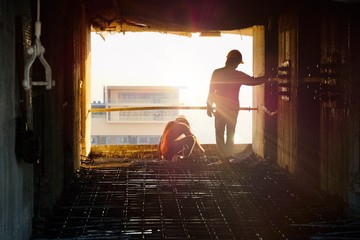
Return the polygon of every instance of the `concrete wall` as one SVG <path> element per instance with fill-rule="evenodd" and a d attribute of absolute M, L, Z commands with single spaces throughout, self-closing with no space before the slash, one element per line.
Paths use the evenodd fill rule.
<path fill-rule="evenodd" d="M 278 64 L 278 23 L 276 18 L 272 18 L 270 24 L 272 24 L 265 29 L 265 72 L 267 77 L 271 77 L 273 75 L 274 69 Z M 265 126 L 264 147 L 265 157 L 267 160 L 275 163 L 277 160 L 277 114 L 270 116 L 269 114 L 265 114 L 264 118 Z M 264 105 L 269 112 L 276 112 L 278 109 L 278 97 L 275 91 L 277 86 L 272 82 L 268 82 L 265 84 L 264 99 Z"/>
<path fill-rule="evenodd" d="M 359 127 L 359 86 L 360 72 L 359 68 L 360 34 L 358 30 L 360 21 L 358 17 L 359 4 L 327 2 L 319 5 L 313 4 L 311 8 L 307 5 L 297 6 L 296 11 L 289 9 L 280 14 L 278 25 L 279 32 L 278 37 L 278 64 L 289 58 L 291 62 L 291 77 L 290 81 L 291 91 L 289 100 L 285 100 L 282 95 L 278 97 L 278 114 L 277 161 L 279 165 L 300 177 L 311 181 L 321 189 L 344 200 L 351 211 L 359 214 L 360 200 Z"/>
<path fill-rule="evenodd" d="M 65 175 L 66 181 L 71 179 L 72 174 L 79 168 L 81 152 L 86 153 L 90 147 L 85 140 L 87 137 L 90 141 L 90 136 L 87 136 L 90 130 L 86 128 L 86 122 L 92 120 L 87 117 L 87 110 L 90 106 L 90 101 L 85 101 L 88 97 L 85 93 L 90 91 L 89 84 L 89 69 L 85 68 L 90 65 L 90 27 L 86 20 L 85 7 L 83 1 L 68 1 L 64 6 L 64 12 L 62 17 L 57 17 L 62 23 L 63 34 L 61 38 L 63 42 L 64 51 L 64 55 L 61 59 L 63 66 L 64 82 L 63 89 L 63 101 L 59 107 L 63 110 L 64 138 L 63 150 L 65 160 L 64 164 L 65 172 L 70 173 Z"/>
<path fill-rule="evenodd" d="M 39 163 L 34 165 L 34 179 L 35 191 L 34 195 L 35 201 L 35 221 L 41 221 L 41 217 L 52 211 L 52 207 L 62 194 L 64 174 L 63 135 L 63 110 L 62 110 L 64 78 L 63 69 L 64 64 L 62 59 L 64 55 L 63 21 L 59 18 L 64 15 L 64 3 L 56 2 L 41 1 L 41 14 L 40 19 L 42 26 L 41 41 L 46 50 L 44 56 L 48 62 L 52 70 L 52 78 L 56 85 L 50 91 L 43 88 L 34 90 L 33 103 L 33 107 L 34 111 L 33 115 L 34 129 L 41 138 L 42 154 Z M 43 76 L 44 68 L 40 65 L 33 69 L 32 76 L 40 81 Z M 34 17 L 36 17 L 36 12 L 34 12 Z"/>
<path fill-rule="evenodd" d="M 305 5 L 298 7 L 297 26 L 297 39 L 298 43 L 297 52 L 297 70 L 296 75 L 298 80 L 296 85 L 291 88 L 296 94 L 291 94 L 296 98 L 297 104 L 291 106 L 290 112 L 296 111 L 296 132 L 295 139 L 296 157 L 290 161 L 295 167 L 295 172 L 298 176 L 307 178 L 321 189 L 341 198 L 346 202 L 350 210 L 359 213 L 360 200 L 359 127 L 359 68 L 354 66 L 360 66 L 359 58 L 360 40 L 360 34 L 358 28 L 360 21 L 358 17 L 359 4 L 354 4 L 329 2 L 321 4 L 313 4 L 311 8 Z M 285 120 L 286 124 L 291 125 L 292 118 Z M 291 137 L 285 134 L 284 139 Z"/>
<path fill-rule="evenodd" d="M 91 150 L 91 114 L 88 112 L 91 108 L 91 39 L 90 24 L 87 19 L 85 11 L 85 7 L 83 4 L 81 7 L 82 16 L 81 20 L 82 30 L 82 43 L 83 41 L 82 50 L 82 55 L 83 63 L 81 68 L 82 70 L 82 76 L 81 99 L 81 124 L 80 126 L 81 148 L 80 152 L 82 156 L 88 156 Z"/>
<path fill-rule="evenodd" d="M 298 22 L 298 65 L 297 106 L 296 112 L 297 124 L 297 158 L 296 171 L 299 176 L 306 177 L 313 182 L 315 186 L 319 187 L 320 171 L 320 114 L 320 101 L 314 97 L 319 86 L 319 79 L 312 76 L 314 74 L 312 70 L 319 64 L 320 54 L 320 5 L 313 4 L 310 12 L 306 5 L 301 7 L 297 22 Z"/>
<path fill-rule="evenodd" d="M 330 67 L 335 73 L 334 80 L 334 87 L 330 92 L 336 93 L 336 97 L 330 101 L 321 101 L 321 128 L 320 132 L 321 140 L 321 187 L 331 193 L 340 196 L 345 202 L 349 203 L 350 207 L 360 213 L 360 187 L 359 140 L 359 86 L 360 72 L 359 68 L 360 64 L 359 53 L 360 49 L 359 16 L 359 4 L 355 5 L 347 4 L 333 4 L 322 7 L 321 18 L 320 63 Z"/>
<path fill-rule="evenodd" d="M 23 77 L 24 63 L 27 57 L 25 50 L 34 43 L 34 21 L 36 17 L 36 1 L 28 0 L 19 1 L 3 0 L 0 4 L 0 113 L 0 127 L 2 131 L 0 137 L 0 239 L 27 239 L 31 236 L 33 224 L 36 227 L 50 211 L 62 193 L 65 177 L 70 180 L 80 164 L 80 133 L 81 85 L 89 78 L 86 66 L 88 66 L 90 27 L 86 20 L 85 7 L 82 1 L 41 1 L 41 43 L 46 49 L 44 56 L 52 70 L 52 79 L 56 82 L 56 86 L 50 90 L 39 87 L 34 89 L 32 98 L 33 108 L 32 124 L 34 132 L 40 137 L 41 149 L 39 162 L 34 164 L 28 164 L 16 158 L 15 151 L 15 121 L 18 114 L 19 96 L 23 97 L 24 88 L 20 87 Z M 44 68 L 36 58 L 30 75 L 34 81 L 44 80 Z"/>
<path fill-rule="evenodd" d="M 297 71 L 297 60 L 298 62 L 297 49 L 298 45 L 297 38 L 298 29 L 297 28 L 297 13 L 291 9 L 284 14 L 280 16 L 278 27 L 279 31 L 278 32 L 278 66 L 282 66 L 285 61 L 290 60 L 290 77 L 288 83 L 291 91 L 289 96 L 279 95 L 278 99 L 278 133 L 277 131 L 278 141 L 277 149 L 278 164 L 292 173 L 294 173 L 296 169 L 297 157 L 296 153 L 297 143 L 296 139 L 297 137 L 297 117 L 296 113 L 297 105 L 297 84 L 298 80 Z M 282 88 L 278 88 L 279 93 Z"/>
<path fill-rule="evenodd" d="M 0 128 L 1 130 L 0 139 L 0 233 L 1 239 L 28 239 L 31 233 L 31 224 L 33 213 L 33 170 L 31 165 L 17 159 L 15 153 L 15 139 L 17 108 L 19 107 L 18 96 L 18 77 L 22 78 L 22 76 L 17 76 L 16 71 L 16 53 L 15 49 L 16 41 L 16 16 L 23 14 L 29 9 L 24 6 L 11 0 L 2 0 L 0 3 L 0 63 Z"/>
<path fill-rule="evenodd" d="M 253 106 L 258 107 L 259 111 L 253 111 L 252 115 L 253 119 L 253 127 L 252 132 L 253 134 L 252 145 L 254 153 L 263 158 L 265 157 L 265 150 L 264 146 L 265 136 L 265 112 L 261 110 L 261 106 L 265 106 L 264 100 L 264 96 L 265 84 L 262 84 L 253 88 Z M 265 30 L 264 26 L 253 26 L 253 72 L 255 77 L 265 76 Z"/>

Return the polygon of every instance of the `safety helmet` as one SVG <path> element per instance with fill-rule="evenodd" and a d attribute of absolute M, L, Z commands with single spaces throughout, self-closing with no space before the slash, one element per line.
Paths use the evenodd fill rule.
<path fill-rule="evenodd" d="M 232 61 L 237 62 L 240 64 L 243 64 L 242 55 L 239 50 L 233 49 L 235 50 L 232 50 L 228 53 L 227 58 L 227 59 Z"/>

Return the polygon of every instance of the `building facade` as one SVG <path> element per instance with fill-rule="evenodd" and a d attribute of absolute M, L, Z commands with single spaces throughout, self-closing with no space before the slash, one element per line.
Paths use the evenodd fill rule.
<path fill-rule="evenodd" d="M 108 145 L 131 144 L 158 144 L 164 127 L 167 122 L 175 118 L 179 115 L 179 110 L 175 109 L 160 109 L 164 106 L 179 106 L 179 87 L 149 86 L 105 86 L 105 90 L 104 103 L 93 103 L 92 108 L 112 109 L 116 108 L 121 110 L 112 110 L 101 112 L 92 112 L 92 130 L 91 137 L 92 145 Z M 130 108 L 134 109 L 144 107 L 151 107 L 151 110 L 136 110 L 126 111 L 121 108 Z"/>

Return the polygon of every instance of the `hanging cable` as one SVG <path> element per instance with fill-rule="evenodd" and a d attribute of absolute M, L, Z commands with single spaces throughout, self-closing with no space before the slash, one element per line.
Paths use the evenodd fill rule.
<path fill-rule="evenodd" d="M 44 57 L 45 49 L 41 44 L 40 38 L 41 34 L 40 8 L 40 0 L 38 0 L 37 3 L 37 18 L 35 24 L 35 45 L 34 45 L 27 50 L 27 54 L 30 55 L 30 56 L 25 66 L 24 73 L 23 88 L 24 86 L 25 90 L 30 90 L 33 85 L 40 86 L 44 86 L 47 88 L 45 89 L 50 89 L 55 86 L 55 81 L 52 81 L 52 76 L 51 68 L 47 62 Z M 32 81 L 30 77 L 30 71 L 32 66 L 34 62 L 37 57 L 38 57 L 45 69 L 45 76 L 46 80 L 44 81 Z"/>

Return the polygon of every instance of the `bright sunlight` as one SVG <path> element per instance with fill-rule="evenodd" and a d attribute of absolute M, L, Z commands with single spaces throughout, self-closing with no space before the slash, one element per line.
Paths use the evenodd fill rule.
<path fill-rule="evenodd" d="M 227 53 L 232 49 L 237 49 L 242 53 L 244 64 L 239 65 L 238 69 L 252 76 L 252 37 L 230 34 L 224 34 L 220 37 L 201 37 L 194 33 L 192 37 L 187 37 L 169 34 L 144 32 L 146 33 L 126 33 L 108 34 L 105 40 L 98 34 L 92 32 L 92 47 L 91 51 L 92 57 L 92 82 L 91 97 L 92 101 L 104 102 L 103 86 L 182 86 L 180 93 L 180 104 L 194 106 L 205 106 L 207 97 L 210 78 L 213 70 L 224 66 Z M 190 110 L 181 112 L 188 117 L 194 131 L 202 143 L 214 143 L 213 118 L 207 117 L 205 111 Z M 239 115 L 235 139 L 235 143 L 251 143 L 252 135 L 251 131 L 252 121 L 251 112 L 241 111 Z M 248 107 L 252 105 L 252 87 L 242 86 L 240 96 L 241 107 Z"/>

